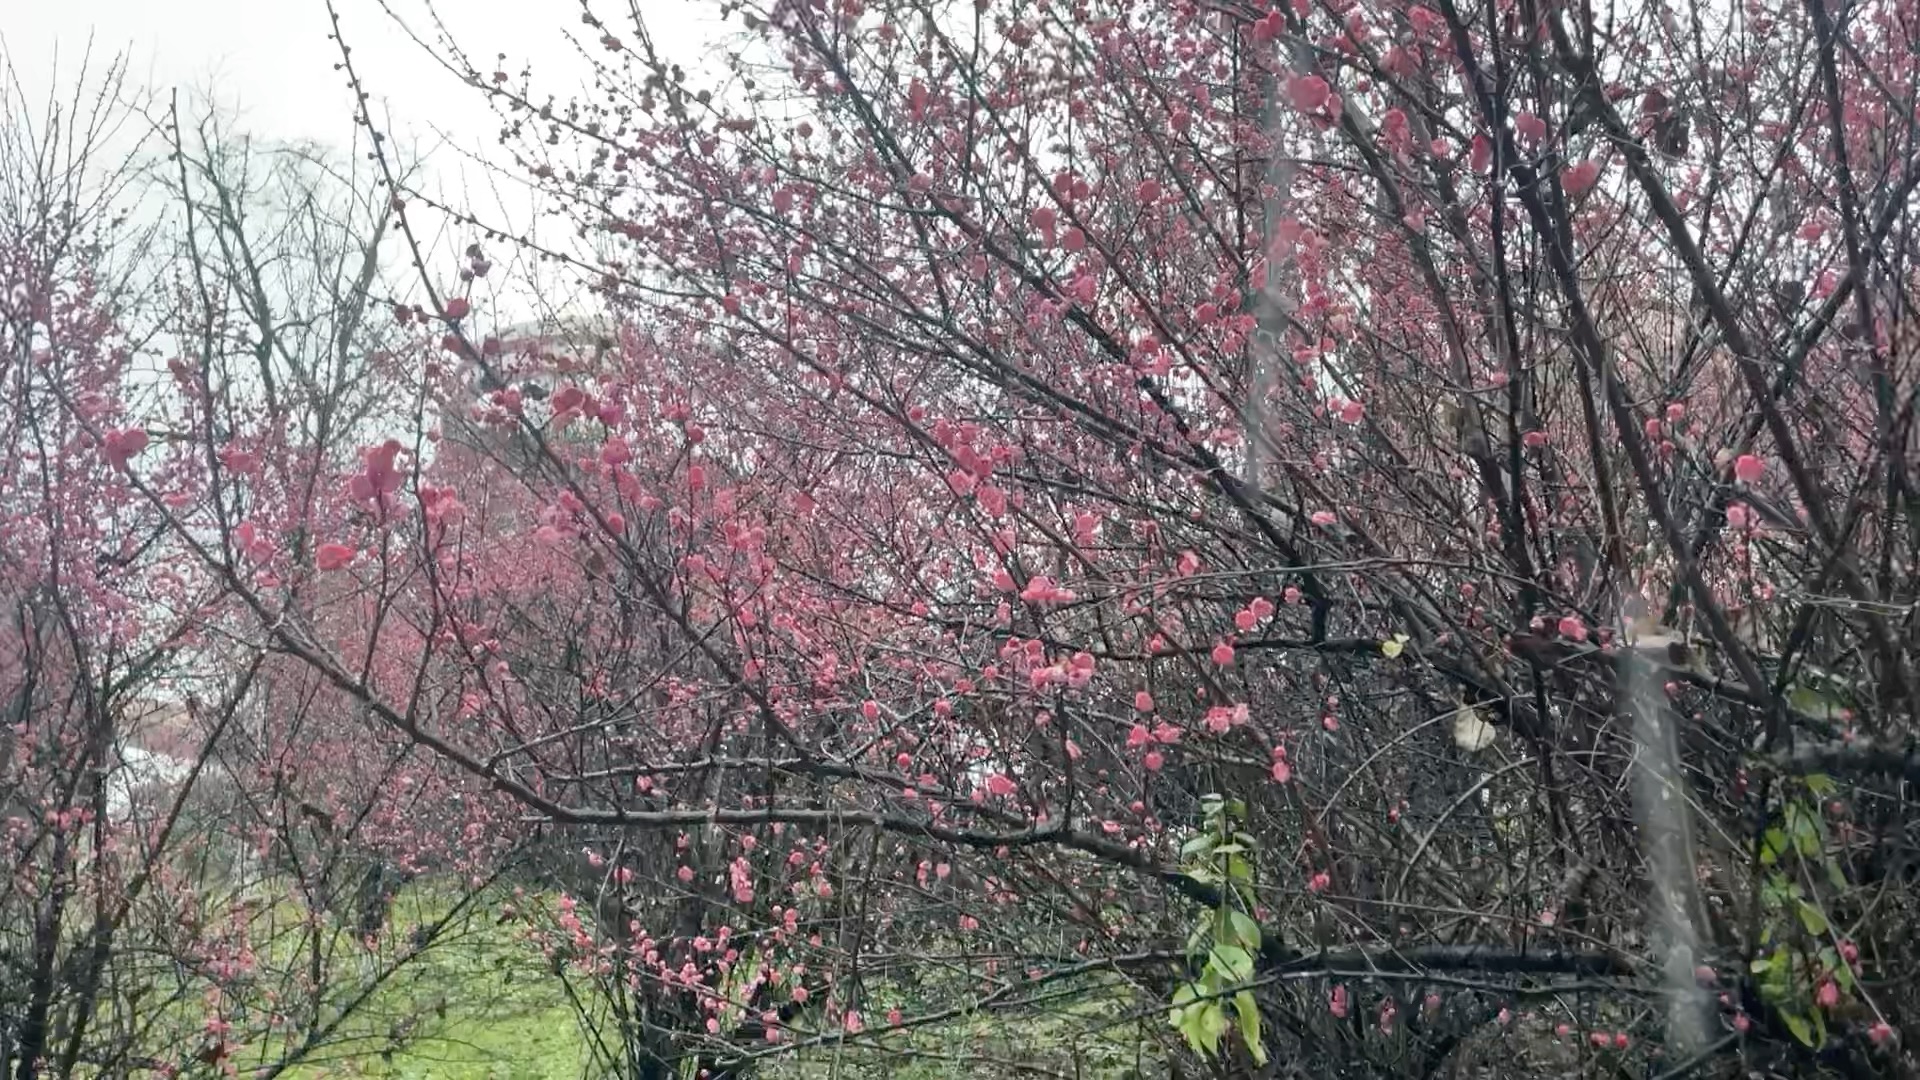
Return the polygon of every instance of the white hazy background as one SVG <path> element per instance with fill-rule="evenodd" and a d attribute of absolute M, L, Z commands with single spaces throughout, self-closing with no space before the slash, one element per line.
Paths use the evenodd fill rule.
<path fill-rule="evenodd" d="M 267 144 L 309 146 L 337 160 L 366 153 L 366 133 L 354 131 L 354 103 L 325 0 L 0 0 L 0 80 L 0 106 L 17 113 L 7 119 L 41 133 L 53 93 L 63 114 L 86 114 L 99 87 L 113 62 L 124 57 L 126 103 L 140 107 L 93 156 L 97 167 L 110 168 L 136 149 L 149 156 L 164 146 L 152 133 L 177 95 L 184 124 L 212 114 L 225 135 Z M 520 89 L 522 71 L 530 73 L 533 100 L 564 102 L 589 95 L 591 70 L 583 54 L 610 59 L 573 0 L 370 0 L 334 0 L 342 33 L 371 102 L 371 113 L 411 189 L 502 229 L 565 249 L 572 239 L 539 227 L 541 201 L 498 140 L 501 119 L 482 90 L 463 83 L 440 59 L 447 37 L 481 71 L 506 70 Z M 710 0 L 599 0 L 593 12 L 631 47 L 637 11 L 660 55 L 699 77 L 728 33 Z M 494 316 L 504 322 L 552 315 L 580 299 L 507 250 L 488 248 L 503 272 L 490 285 Z M 475 232 L 417 205 L 408 215 L 443 289 L 451 287 L 456 253 Z M 397 292 L 411 292 L 403 244 L 382 248 Z M 367 178 L 375 171 L 363 160 L 353 170 Z M 149 215 L 145 206 L 132 206 L 135 222 Z"/>
<path fill-rule="evenodd" d="M 26 102 L 43 106 L 50 88 L 70 93 L 90 47 L 96 70 L 117 54 L 128 55 L 131 85 L 163 102 L 170 91 L 209 98 L 236 118 L 236 129 L 259 137 L 345 147 L 352 136 L 352 100 L 339 61 L 324 0 L 0 0 L 0 46 L 16 72 Z M 392 135 L 428 150 L 451 139 L 455 147 L 493 158 L 497 123 L 482 94 L 463 85 L 408 37 L 407 27 L 437 48 L 438 34 L 427 6 L 419 0 L 336 0 L 344 35 L 380 118 L 383 111 L 394 118 Z M 510 73 L 530 65 L 539 87 L 563 99 L 584 88 L 585 66 L 570 36 L 594 48 L 598 33 L 580 24 L 580 6 L 566 0 L 444 0 L 434 11 L 467 55 L 483 66 L 500 52 Z M 629 0 L 640 11 L 661 52 L 693 70 L 720 28 L 709 5 L 693 0 Z M 605 4 L 596 13 L 631 41 L 623 4 Z"/>

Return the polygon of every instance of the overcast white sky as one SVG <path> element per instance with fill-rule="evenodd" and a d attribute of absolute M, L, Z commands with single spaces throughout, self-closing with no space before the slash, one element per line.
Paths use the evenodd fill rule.
<path fill-rule="evenodd" d="M 57 80 L 70 87 L 90 40 L 97 58 L 129 53 L 132 81 L 162 95 L 176 87 L 184 95 L 212 90 L 221 104 L 239 109 L 241 130 L 269 138 L 308 139 L 344 146 L 351 136 L 350 95 L 334 65 L 338 60 L 324 0 L 0 0 L 0 40 L 35 104 Z M 423 147 L 431 144 L 435 127 L 457 134 L 463 146 L 485 148 L 496 125 L 483 99 L 424 56 L 374 0 L 336 0 L 345 36 L 369 88 L 391 111 L 400 137 L 410 135 Z M 504 51 L 511 72 L 530 62 L 542 87 L 562 96 L 581 86 L 582 63 L 565 35 L 586 32 L 572 0 L 443 0 L 437 10 L 469 56 L 483 62 Z M 637 0 L 661 49 L 691 67 L 717 28 L 710 5 L 699 0 Z M 394 11 L 430 40 L 434 38 L 423 0 L 389 0 Z M 594 8 L 611 23 L 626 4 L 601 2 Z"/>
<path fill-rule="evenodd" d="M 212 97 L 228 120 L 225 131 L 277 141 L 312 141 L 341 150 L 353 144 L 352 99 L 338 61 L 325 0 L 0 0 L 0 45 L 22 83 L 18 94 L 0 91 L 0 107 L 26 100 L 37 128 L 50 87 L 70 96 L 91 46 L 91 85 L 97 85 L 98 70 L 119 53 L 129 57 L 128 87 L 163 107 L 170 91 L 179 91 L 184 110 L 195 98 Z M 373 0 L 334 0 L 357 68 L 375 100 L 374 114 L 407 159 L 425 162 L 409 183 L 502 227 L 544 239 L 529 190 L 493 177 L 469 155 L 504 164 L 510 160 L 496 142 L 499 120 L 483 95 L 460 82 L 412 39 L 395 16 L 435 48 L 441 43 L 425 0 Z M 568 99 L 587 83 L 587 66 L 569 37 L 584 37 L 597 50 L 598 32 L 582 25 L 577 0 L 440 0 L 435 10 L 466 55 L 481 66 L 506 53 L 505 69 L 515 75 L 530 65 L 537 95 Z M 594 0 L 594 10 L 631 41 L 628 3 L 639 5 L 657 48 L 693 72 L 724 31 L 711 0 Z M 566 305 L 571 294 L 530 278 L 533 267 L 508 263 L 492 281 L 496 315 L 526 314 Z M 430 245 L 452 242 L 449 254 L 475 237 L 418 207 L 411 224 Z M 137 121 L 121 131 L 129 145 L 139 134 Z M 387 256 L 402 267 L 404 249 L 394 244 Z M 109 146 L 96 159 L 111 163 L 120 147 Z M 436 268 L 451 273 L 453 261 L 436 259 Z"/>

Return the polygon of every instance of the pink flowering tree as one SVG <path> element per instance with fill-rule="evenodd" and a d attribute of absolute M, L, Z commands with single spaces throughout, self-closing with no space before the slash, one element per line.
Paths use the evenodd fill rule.
<path fill-rule="evenodd" d="M 10 120 L 0 127 L 0 661 L 0 1071 L 5 1077 L 275 1075 L 322 1052 L 393 1050 L 432 1025 L 415 975 L 429 951 L 463 928 L 484 888 L 510 859 L 512 834 L 492 825 L 499 804 L 465 803 L 455 769 L 422 767 L 410 741 L 366 723 L 358 700 L 274 648 L 252 604 L 272 590 L 303 591 L 318 571 L 283 569 L 271 587 L 274 548 L 301 542 L 278 526 L 328 512 L 313 477 L 330 440 L 344 437 L 382 399 L 352 370 L 370 344 L 345 296 L 351 294 L 382 212 L 353 221 L 351 199 L 276 153 L 242 160 L 210 121 L 190 138 L 177 120 L 154 139 L 172 153 L 150 166 L 143 146 L 108 164 L 106 137 L 136 114 L 117 64 L 87 84 L 97 107 L 77 114 L 0 94 Z M 400 881 L 436 873 L 433 903 L 395 902 Z M 144 196 L 170 212 L 141 231 L 124 223 L 127 205 Z M 240 445 L 228 438 L 241 414 L 265 418 Z M 310 605 L 316 619 L 353 602 L 335 592 Z M 250 503 L 234 501 L 240 477 L 248 477 Z M 249 573 L 240 584 L 223 542 Z"/>
<path fill-rule="evenodd" d="M 113 428 L 90 429 L 197 574 L 230 591 L 253 637 L 354 709 L 358 747 L 410 747 L 445 818 L 475 838 L 538 822 L 544 885 L 511 901 L 563 975 L 597 990 L 595 1052 L 630 1075 L 741 1074 L 774 1054 L 935 1055 L 944 1024 L 1054 1012 L 1068 1043 L 1020 1052 L 1059 1073 L 1154 1058 L 1241 1076 L 1323 1061 L 1342 1074 L 1657 1072 L 1692 1061 L 1789 1071 L 1894 1069 L 1911 1000 L 1905 786 L 1913 733 L 1911 479 L 1915 13 L 1899 0 L 1603 11 L 1530 3 L 781 0 L 720 6 L 735 34 L 720 69 L 693 73 L 656 54 L 641 16 L 587 8 L 577 28 L 594 90 L 573 101 L 444 41 L 441 56 L 496 105 L 517 174 L 588 242 L 570 248 L 477 221 L 410 188 L 378 140 L 388 222 L 419 279 L 389 307 L 394 335 L 364 369 L 385 410 L 331 440 L 293 441 L 275 414 L 220 413 L 234 386 L 187 364 L 176 407 L 196 411 L 196 466 L 136 457 Z M 576 270 L 599 310 L 539 333 L 519 327 L 495 260 L 512 254 Z M 476 241 L 456 260 L 425 247 L 415 208 L 455 214 Z M 341 50 L 358 101 L 380 84 Z"/>

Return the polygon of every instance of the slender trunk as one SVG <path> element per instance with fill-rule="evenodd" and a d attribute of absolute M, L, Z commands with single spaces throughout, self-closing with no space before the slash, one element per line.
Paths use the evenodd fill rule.
<path fill-rule="evenodd" d="M 48 1027 L 56 985 L 55 970 L 64 909 L 68 891 L 67 883 L 57 868 L 65 865 L 68 843 L 66 831 L 56 833 L 50 865 L 56 869 L 48 894 L 35 918 L 33 967 L 29 983 L 27 1008 L 21 1022 L 16 1052 L 15 1080 L 38 1080 L 48 1037 Z"/>

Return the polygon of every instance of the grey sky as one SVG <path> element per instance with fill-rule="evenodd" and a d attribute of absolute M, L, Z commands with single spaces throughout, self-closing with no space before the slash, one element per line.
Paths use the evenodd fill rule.
<path fill-rule="evenodd" d="M 310 139 L 341 146 L 350 139 L 350 96 L 339 71 L 324 0 L 0 0 L 0 40 L 23 81 L 29 100 L 39 105 L 54 82 L 57 55 L 60 83 L 70 87 L 90 38 L 100 60 L 122 51 L 130 54 L 132 82 L 158 93 L 213 91 L 221 105 L 239 109 L 239 129 L 275 139 Z M 396 134 L 430 146 L 435 128 L 452 133 L 467 149 L 487 150 L 496 124 L 483 99 L 426 57 L 374 0 L 336 0 L 347 39 L 370 89 L 395 117 Z M 503 51 L 513 72 L 530 62 L 542 87 L 562 96 L 581 86 L 583 65 L 566 35 L 584 32 L 576 4 L 554 0 L 444 0 L 437 10 L 469 56 L 482 62 Z M 685 63 L 697 57 L 714 26 L 710 7 L 693 0 L 637 0 L 661 49 Z M 390 0 L 393 11 L 431 41 L 434 32 L 423 0 Z M 611 21 L 617 6 L 596 4 Z"/>
<path fill-rule="evenodd" d="M 280 142 L 314 142 L 340 151 L 353 144 L 352 106 L 324 0 L 0 0 L 0 44 L 21 82 L 21 91 L 37 124 L 51 87 L 71 95 L 91 43 L 91 86 L 110 58 L 129 56 L 128 89 L 162 106 L 175 90 L 185 105 L 210 94 L 223 115 L 225 131 Z M 532 210 L 535 197 L 526 187 L 474 164 L 476 158 L 503 165 L 509 160 L 497 142 L 499 119 L 482 94 L 460 82 L 409 36 L 409 30 L 438 48 L 437 14 L 465 54 L 483 67 L 505 52 L 505 69 L 514 74 L 530 66 L 538 96 L 573 97 L 587 82 L 587 67 L 570 37 L 598 50 L 598 32 L 581 25 L 579 5 L 568 0 L 441 0 L 433 11 L 420 0 L 334 0 L 357 68 L 374 98 L 374 110 L 404 162 L 423 162 L 408 184 L 499 226 L 548 240 Z M 657 48 L 694 71 L 722 29 L 710 0 L 632 0 L 643 12 Z M 536 276 L 538 268 L 504 250 L 491 253 L 509 260 L 488 284 L 492 315 L 508 321 L 569 306 L 575 291 Z M 473 238 L 468 228 L 450 224 L 427 208 L 415 208 L 411 223 L 428 246 L 447 256 Z M 603 0 L 593 6 L 624 37 L 631 38 L 626 1 Z M 399 295 L 411 292 L 402 246 L 387 249 Z M 455 259 L 434 257 L 434 276 L 452 275 Z M 136 121 L 120 130 L 129 147 L 142 133 Z M 110 163 L 122 147 L 107 146 L 95 159 Z M 20 97 L 0 91 L 0 103 L 16 104 Z"/>

